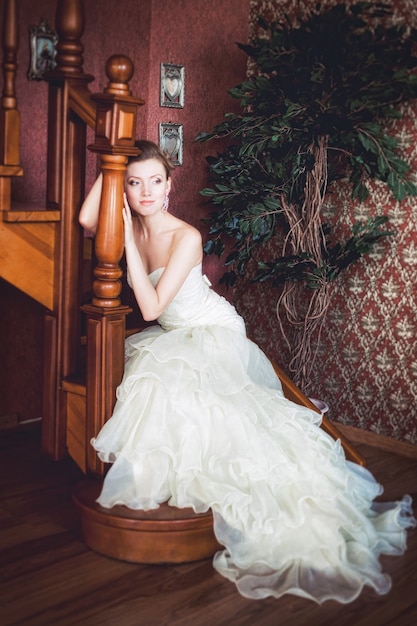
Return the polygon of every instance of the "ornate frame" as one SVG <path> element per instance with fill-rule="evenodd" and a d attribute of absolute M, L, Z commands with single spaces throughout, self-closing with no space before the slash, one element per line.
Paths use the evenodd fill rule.
<path fill-rule="evenodd" d="M 183 161 L 183 128 L 182 124 L 167 123 L 163 122 L 159 124 L 159 142 L 160 148 L 168 154 L 174 165 L 182 165 Z"/>
<path fill-rule="evenodd" d="M 160 81 L 161 85 L 160 90 L 160 105 L 164 107 L 179 108 L 184 108 L 184 66 L 173 64 L 161 63 L 161 76 Z"/>
<path fill-rule="evenodd" d="M 50 28 L 46 20 L 42 18 L 39 26 L 32 26 L 30 29 L 30 67 L 28 71 L 28 80 L 42 80 L 45 73 L 54 69 L 56 65 L 55 56 L 56 58 L 56 46 L 58 39 L 56 32 Z"/>

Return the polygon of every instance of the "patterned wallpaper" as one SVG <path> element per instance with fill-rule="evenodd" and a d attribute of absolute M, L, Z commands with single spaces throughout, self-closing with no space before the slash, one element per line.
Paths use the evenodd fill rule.
<path fill-rule="evenodd" d="M 372 254 L 347 269 L 333 285 L 332 303 L 320 345 L 319 356 L 313 377 L 313 395 L 325 401 L 330 407 L 329 417 L 334 420 L 417 445 L 417 197 L 397 203 L 383 183 L 375 183 L 370 199 L 362 204 L 352 202 L 349 190 L 340 184 L 329 196 L 324 213 L 325 219 L 335 227 L 342 237 L 347 238 L 351 225 L 358 219 L 364 219 L 375 214 L 388 214 L 390 230 L 395 234 L 375 249 Z M 265 352 L 283 366 L 288 362 L 288 355 L 277 325 L 275 308 L 278 292 L 265 285 L 249 286 L 245 283 L 237 288 L 234 298 L 237 307 L 247 320 L 248 334 L 261 345 Z M 417 102 L 403 108 L 403 119 L 395 122 L 395 130 L 404 152 L 412 161 L 413 179 L 417 183 Z M 251 24 L 258 13 L 281 20 L 285 12 L 291 14 L 298 5 L 302 10 L 315 4 L 314 0 L 254 0 L 251 4 Z M 394 18 L 417 26 L 417 3 L 413 0 L 393 0 Z M 336 0 L 322 1 L 323 8 L 337 4 Z"/>

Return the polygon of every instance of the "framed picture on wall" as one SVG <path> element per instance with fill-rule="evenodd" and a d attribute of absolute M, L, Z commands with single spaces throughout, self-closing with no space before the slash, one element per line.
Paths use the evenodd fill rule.
<path fill-rule="evenodd" d="M 183 161 L 183 127 L 181 124 L 167 123 L 159 123 L 159 140 L 160 148 L 169 155 L 170 158 L 175 165 L 182 165 Z"/>
<path fill-rule="evenodd" d="M 54 69 L 56 65 L 55 56 L 56 58 L 56 45 L 58 41 L 57 35 L 49 26 L 46 20 L 42 19 L 39 26 L 32 26 L 30 30 L 30 66 L 27 77 L 31 80 L 42 80 L 45 73 Z"/>
<path fill-rule="evenodd" d="M 179 108 L 184 108 L 184 66 L 173 64 L 161 63 L 161 76 L 160 105 L 164 107 Z"/>

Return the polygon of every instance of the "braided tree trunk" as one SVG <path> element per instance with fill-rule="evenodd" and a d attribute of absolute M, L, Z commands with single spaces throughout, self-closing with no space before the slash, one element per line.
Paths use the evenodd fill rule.
<path fill-rule="evenodd" d="M 330 302 L 329 285 L 325 278 L 311 275 L 315 282 L 320 281 L 317 289 L 309 289 L 304 282 L 286 281 L 277 304 L 277 315 L 281 331 L 290 351 L 289 369 L 295 383 L 307 394 L 311 385 L 311 374 L 317 354 L 321 334 Z M 290 204 L 282 197 L 282 205 L 290 228 L 284 244 L 283 256 L 307 254 L 316 267 L 323 266 L 323 251 L 326 247 L 325 237 L 322 229 L 321 214 L 327 186 L 327 157 L 328 137 L 320 137 L 309 149 L 314 158 L 314 167 L 306 176 L 304 203 L 301 207 Z"/>

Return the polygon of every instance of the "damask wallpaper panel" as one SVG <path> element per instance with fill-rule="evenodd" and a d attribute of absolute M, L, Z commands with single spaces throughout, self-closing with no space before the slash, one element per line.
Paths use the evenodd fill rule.
<path fill-rule="evenodd" d="M 324 211 L 324 217 L 346 239 L 354 222 L 378 214 L 387 214 L 392 236 L 379 244 L 372 253 L 346 270 L 333 285 L 331 306 L 321 340 L 312 383 L 313 395 L 325 401 L 330 407 L 329 417 L 340 422 L 417 445 L 417 198 L 408 198 L 399 204 L 383 183 L 375 183 L 370 198 L 363 204 L 351 201 L 349 188 L 342 182 L 330 190 Z M 288 359 L 288 352 L 278 327 L 275 306 L 280 292 L 266 285 L 250 285 L 246 284 L 237 286 L 234 301 L 247 322 L 248 333 L 269 355 L 284 367 Z M 395 122 L 395 131 L 400 141 L 401 149 L 412 162 L 412 180 L 417 184 L 417 102 L 402 108 L 403 118 Z M 310 0 L 290 0 L 278 1 L 256 0 L 251 3 L 251 29 L 258 13 L 281 20 L 285 13 L 292 15 L 297 7 L 301 12 L 317 3 Z M 417 5 L 413 0 L 391 1 L 395 19 L 417 26 Z M 336 0 L 328 0 L 321 3 L 324 8 L 336 5 Z"/>

